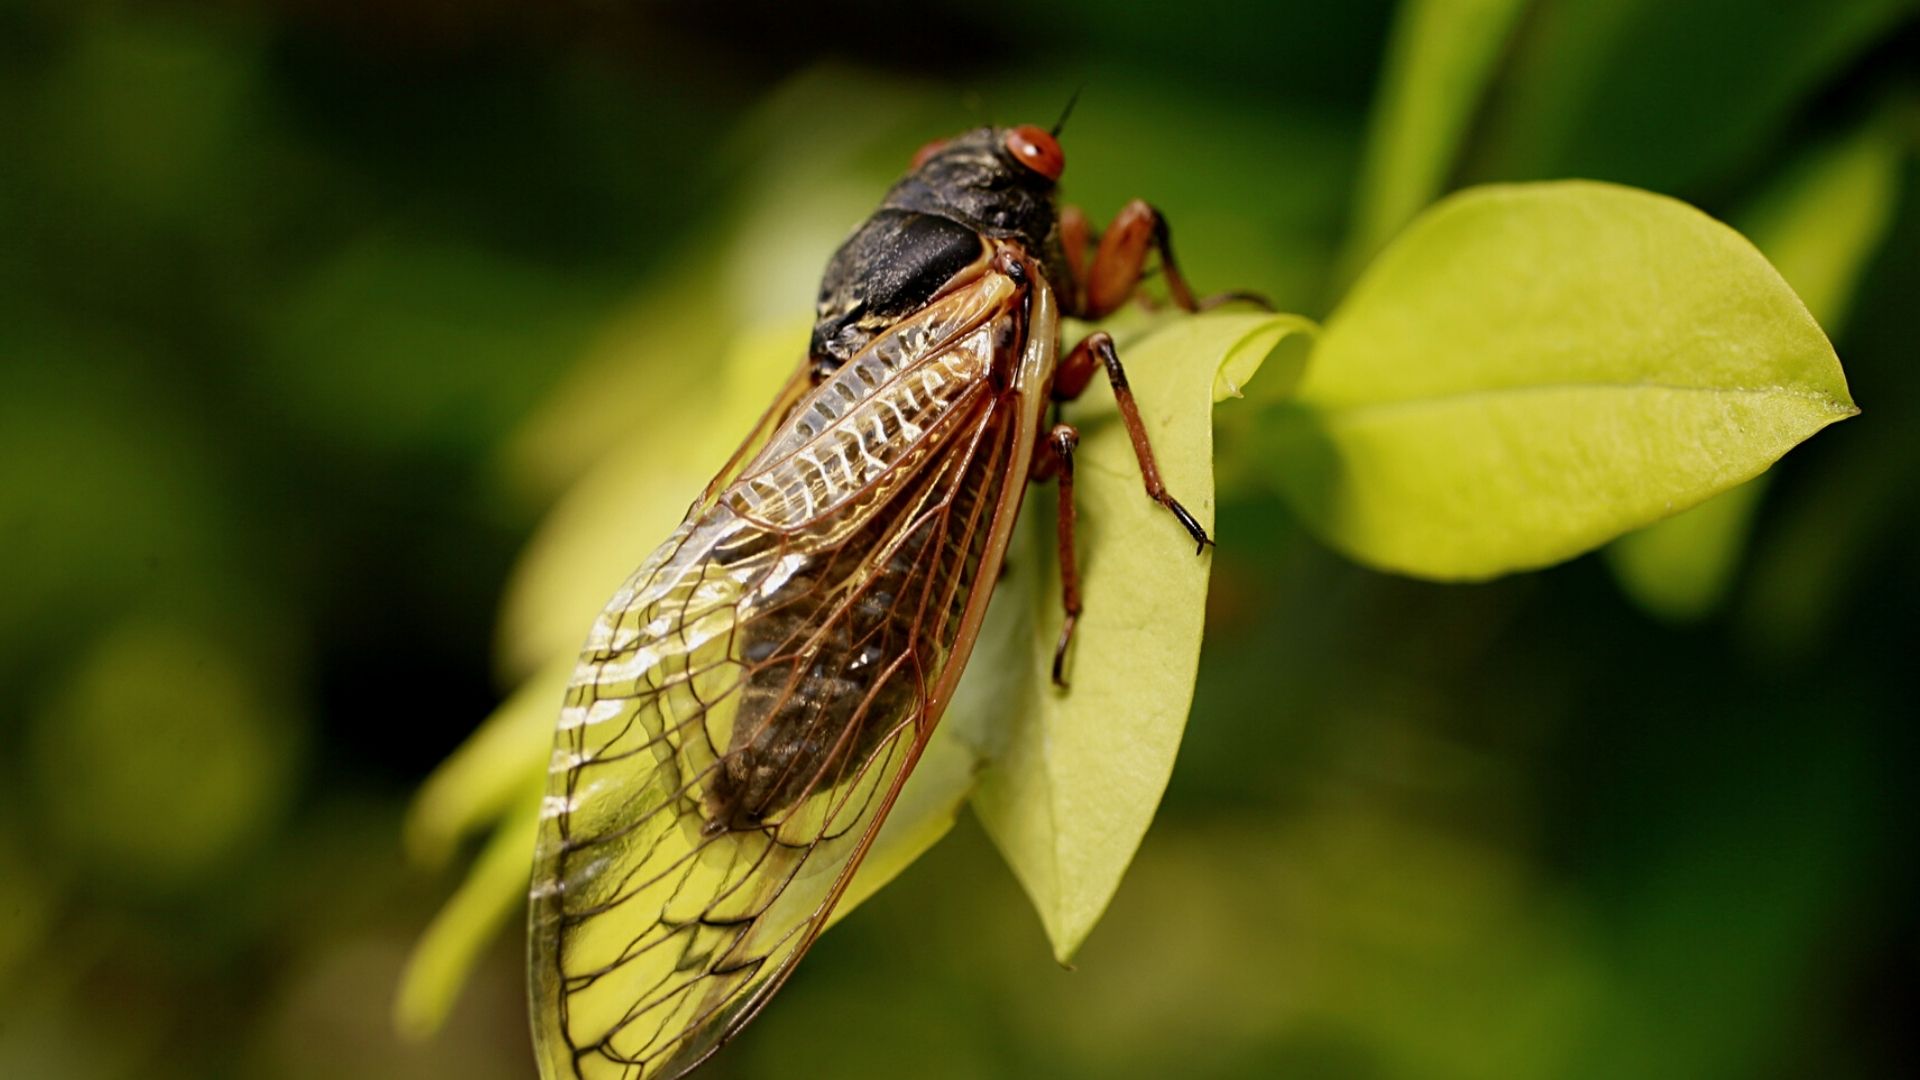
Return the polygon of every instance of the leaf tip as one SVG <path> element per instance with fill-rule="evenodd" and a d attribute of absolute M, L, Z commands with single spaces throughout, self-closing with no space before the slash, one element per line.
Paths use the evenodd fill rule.
<path fill-rule="evenodd" d="M 390 1018 L 394 1033 L 405 1042 L 418 1043 L 430 1040 L 443 1026 L 452 1003 L 452 996 L 447 990 L 437 972 L 432 969 L 423 949 L 418 949 L 409 959 L 393 1002 Z"/>
<path fill-rule="evenodd" d="M 1077 908 L 1062 894 L 1055 916 L 1043 922 L 1055 962 L 1067 971 L 1075 970 L 1074 958 L 1104 914 L 1107 905 L 1104 900 L 1090 910 L 1083 907 Z"/>
<path fill-rule="evenodd" d="M 1848 397 L 1843 395 L 1828 398 L 1825 403 L 1825 418 L 1821 427 L 1851 419 L 1862 414 L 1862 409 Z"/>

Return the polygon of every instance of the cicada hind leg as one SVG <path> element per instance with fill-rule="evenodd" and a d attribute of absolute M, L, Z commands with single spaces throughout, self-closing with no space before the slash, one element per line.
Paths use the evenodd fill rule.
<path fill-rule="evenodd" d="M 1089 253 L 1093 241 L 1085 215 L 1074 207 L 1064 208 L 1061 218 L 1062 249 L 1073 280 L 1066 313 L 1089 321 L 1107 316 L 1138 294 L 1149 253 L 1156 253 L 1172 302 L 1183 311 L 1195 312 L 1238 299 L 1270 307 L 1263 297 L 1248 292 L 1227 292 L 1197 300 L 1178 268 L 1166 219 L 1151 205 L 1137 198 L 1123 208 Z M 1166 488 L 1119 355 L 1109 334 L 1097 330 L 1078 343 L 1059 364 L 1053 383 L 1053 398 L 1065 402 L 1079 397 L 1098 370 L 1105 370 L 1140 469 L 1147 495 L 1168 510 L 1196 544 L 1196 555 L 1214 543 L 1201 524 Z M 1081 609 L 1074 543 L 1073 460 L 1079 433 L 1069 425 L 1058 424 L 1050 432 L 1036 466 L 1036 479 L 1057 478 L 1061 486 L 1057 530 L 1062 576 L 1064 619 L 1053 662 L 1053 680 L 1065 687 L 1065 661 Z"/>
<path fill-rule="evenodd" d="M 1079 440 L 1079 431 L 1070 424 L 1058 423 L 1052 428 L 1035 458 L 1034 480 L 1054 479 L 1058 482 L 1057 517 L 1057 551 L 1061 572 L 1064 619 L 1057 641 L 1052 666 L 1052 679 L 1056 685 L 1065 688 L 1065 659 L 1082 608 L 1080 595 L 1075 538 L 1076 510 L 1074 499 L 1074 456 Z"/>

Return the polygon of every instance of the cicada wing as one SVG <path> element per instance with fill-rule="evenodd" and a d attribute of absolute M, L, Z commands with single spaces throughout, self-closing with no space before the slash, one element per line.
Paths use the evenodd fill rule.
<path fill-rule="evenodd" d="M 924 726 L 911 714 L 882 743 L 850 780 L 814 798 L 807 808 L 782 828 L 707 832 L 701 811 L 685 803 L 688 771 L 701 769 L 691 754 L 682 763 L 637 765 L 626 772 L 644 794 L 629 802 L 590 789 L 595 782 L 619 784 L 617 763 L 589 783 L 569 817 L 574 856 L 534 901 L 536 1035 L 548 1076 L 595 1079 L 676 1076 L 716 1048 L 774 988 L 816 932 L 917 752 Z M 541 864 L 563 865 L 543 850 Z M 543 847 L 557 838 L 543 828 Z"/>
<path fill-rule="evenodd" d="M 1018 504 L 1006 496 L 1009 477 L 1024 480 L 1029 443 L 1022 426 L 1031 410 L 1010 408 L 984 378 L 1013 311 L 1005 278 L 992 278 L 885 335 L 820 389 L 784 410 L 790 417 L 739 470 L 739 480 L 698 503 L 692 515 L 615 596 L 596 622 L 570 684 L 560 719 L 536 857 L 530 939 L 535 1038 L 544 1075 L 588 1080 L 675 1077 L 699 1062 L 755 1014 L 821 930 L 930 734 L 951 683 L 949 662 L 964 627 L 975 626 L 986 595 L 972 588 Z"/>

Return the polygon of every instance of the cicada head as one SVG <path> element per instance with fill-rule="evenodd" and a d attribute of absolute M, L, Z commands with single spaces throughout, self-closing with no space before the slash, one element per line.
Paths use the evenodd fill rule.
<path fill-rule="evenodd" d="M 911 171 L 890 192 L 884 206 L 935 214 L 967 224 L 989 235 L 1019 239 L 1038 252 L 1055 221 L 1054 191 L 1065 167 L 1064 155 L 1055 137 L 1038 126 L 1025 125 L 1009 128 L 978 128 L 947 140 L 926 144 L 916 156 Z"/>

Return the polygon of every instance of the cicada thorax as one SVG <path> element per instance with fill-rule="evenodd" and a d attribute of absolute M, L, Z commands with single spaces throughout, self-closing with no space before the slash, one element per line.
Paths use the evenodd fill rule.
<path fill-rule="evenodd" d="M 976 230 L 948 217 L 911 210 L 884 208 L 863 222 L 841 247 L 823 274 L 809 352 L 819 370 L 831 371 L 853 357 L 891 325 L 920 308 L 982 258 L 986 243 Z"/>
<path fill-rule="evenodd" d="M 1023 270 L 1008 275 L 983 258 L 954 276 L 944 296 L 832 372 L 720 500 L 721 508 L 755 527 L 738 545 L 714 551 L 718 562 L 757 560 L 769 565 L 733 647 L 745 674 L 724 746 L 701 799 L 707 834 L 763 828 L 781 836 L 783 816 L 854 777 L 903 724 L 924 722 L 929 679 L 946 661 L 923 644 L 953 642 L 989 530 L 979 527 L 1009 479 L 980 442 L 1015 438 L 1013 427 L 981 421 L 997 407 L 1024 349 Z M 795 829 L 811 842 L 818 832 Z"/>
<path fill-rule="evenodd" d="M 1037 266 L 1056 292 L 1071 296 L 1070 282 L 1053 190 L 1064 164 L 1052 139 L 1032 128 L 1004 132 L 984 127 L 939 144 L 889 191 L 880 209 L 855 229 L 830 260 L 821 281 L 810 353 L 817 370 L 830 373 L 908 313 L 915 312 L 965 278 L 970 269 L 1010 245 Z M 1024 147 L 1052 160 L 1038 161 L 1019 153 Z"/>

